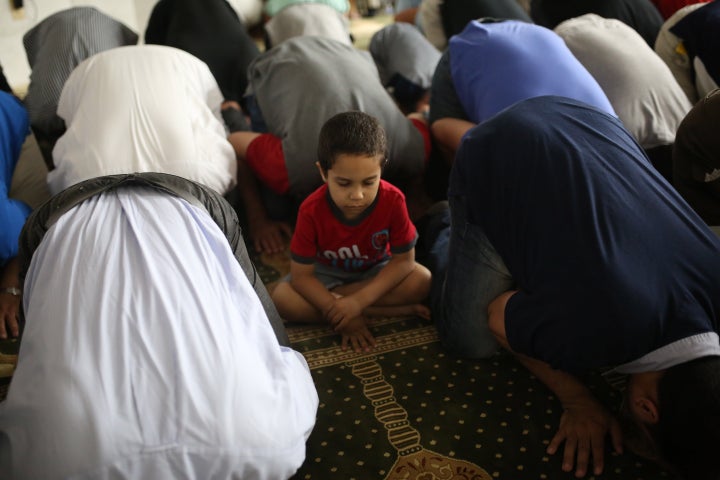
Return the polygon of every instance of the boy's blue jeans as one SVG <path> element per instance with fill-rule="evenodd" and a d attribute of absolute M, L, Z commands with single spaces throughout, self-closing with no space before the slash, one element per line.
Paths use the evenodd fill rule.
<path fill-rule="evenodd" d="M 468 223 L 466 214 L 465 197 L 449 197 L 451 215 L 451 235 L 439 234 L 430 254 L 435 257 L 436 270 L 431 295 L 432 314 L 442 344 L 451 354 L 466 358 L 485 358 L 497 352 L 498 345 L 488 326 L 488 305 L 501 294 L 513 288 L 513 279 L 502 260 L 479 226 Z"/>

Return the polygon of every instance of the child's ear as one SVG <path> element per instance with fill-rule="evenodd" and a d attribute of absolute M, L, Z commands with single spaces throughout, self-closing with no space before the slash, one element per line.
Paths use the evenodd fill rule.
<path fill-rule="evenodd" d="M 322 179 L 324 183 L 327 183 L 327 180 L 326 175 L 319 162 L 317 160 L 315 163 L 320 173 Z"/>

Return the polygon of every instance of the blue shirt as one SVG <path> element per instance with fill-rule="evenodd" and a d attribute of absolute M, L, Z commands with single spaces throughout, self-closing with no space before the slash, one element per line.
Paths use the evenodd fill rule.
<path fill-rule="evenodd" d="M 0 267 L 17 255 L 19 234 L 31 210 L 29 206 L 22 202 L 8 198 L 13 173 L 21 151 L 22 146 L 29 131 L 28 113 L 17 98 L 5 92 L 0 92 L 0 250 Z"/>
<path fill-rule="evenodd" d="M 674 342 L 708 332 L 717 332 L 720 315 L 720 241 L 652 166 L 640 147 L 615 117 L 576 101 L 557 97 L 540 97 L 520 102 L 470 131 L 464 138 L 451 172 L 449 195 L 465 196 L 469 221 L 480 226 L 509 269 L 519 290 L 508 302 L 505 313 L 506 335 L 511 349 L 542 360 L 559 369 L 573 372 L 631 362 Z M 682 354 L 663 364 L 681 363 Z M 718 355 L 717 337 L 713 336 Z"/>
<path fill-rule="evenodd" d="M 556 95 L 577 99 L 611 113 L 615 112 L 599 84 L 574 56 L 560 37 L 549 29 L 517 20 L 507 20 L 502 22 L 484 23 L 472 20 L 461 33 L 451 38 L 449 45 L 450 69 L 455 90 L 470 122 L 479 123 L 518 101 L 537 96 Z"/>

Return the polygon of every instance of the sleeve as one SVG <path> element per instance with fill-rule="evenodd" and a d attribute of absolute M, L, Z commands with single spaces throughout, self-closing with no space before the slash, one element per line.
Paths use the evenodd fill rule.
<path fill-rule="evenodd" d="M 0 267 L 4 266 L 7 261 L 18 255 L 19 239 L 21 230 L 27 218 L 31 212 L 30 207 L 22 202 L 12 199 L 5 199 L 0 205 L 0 225 L 4 225 L 0 232 Z"/>
<path fill-rule="evenodd" d="M 442 118 L 455 118 L 464 120 L 468 120 L 465 110 L 457 95 L 451 74 L 450 63 L 450 53 L 448 49 L 442 56 L 438 63 L 432 80 L 430 97 L 429 112 L 429 125 Z"/>
<path fill-rule="evenodd" d="M 622 342 L 612 341 L 617 335 L 617 331 L 609 325 L 606 317 L 607 311 L 602 305 L 589 299 L 569 298 L 564 294 L 539 293 L 520 290 L 509 299 L 505 311 L 505 325 L 507 342 L 513 351 L 547 363 L 553 368 L 574 374 L 580 374 L 596 368 L 605 367 L 628 361 L 627 353 L 632 346 Z"/>
<path fill-rule="evenodd" d="M 315 260 L 317 249 L 317 232 L 310 212 L 303 204 L 299 211 L 294 232 L 291 240 L 290 251 L 292 260 L 304 264 L 312 264 Z"/>
<path fill-rule="evenodd" d="M 403 194 L 398 191 L 393 196 L 393 200 L 390 211 L 396 212 L 393 216 L 390 231 L 390 241 L 391 253 L 398 254 L 407 252 L 414 248 L 418 237 L 417 231 L 409 216 L 406 203 Z"/>

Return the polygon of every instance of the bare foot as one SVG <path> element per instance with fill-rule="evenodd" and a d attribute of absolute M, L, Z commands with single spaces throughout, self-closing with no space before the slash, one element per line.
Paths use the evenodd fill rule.
<path fill-rule="evenodd" d="M 410 307 L 413 311 L 413 314 L 422 318 L 426 320 L 431 320 L 431 310 L 426 305 L 420 304 L 416 304 L 414 305 L 410 305 Z"/>

